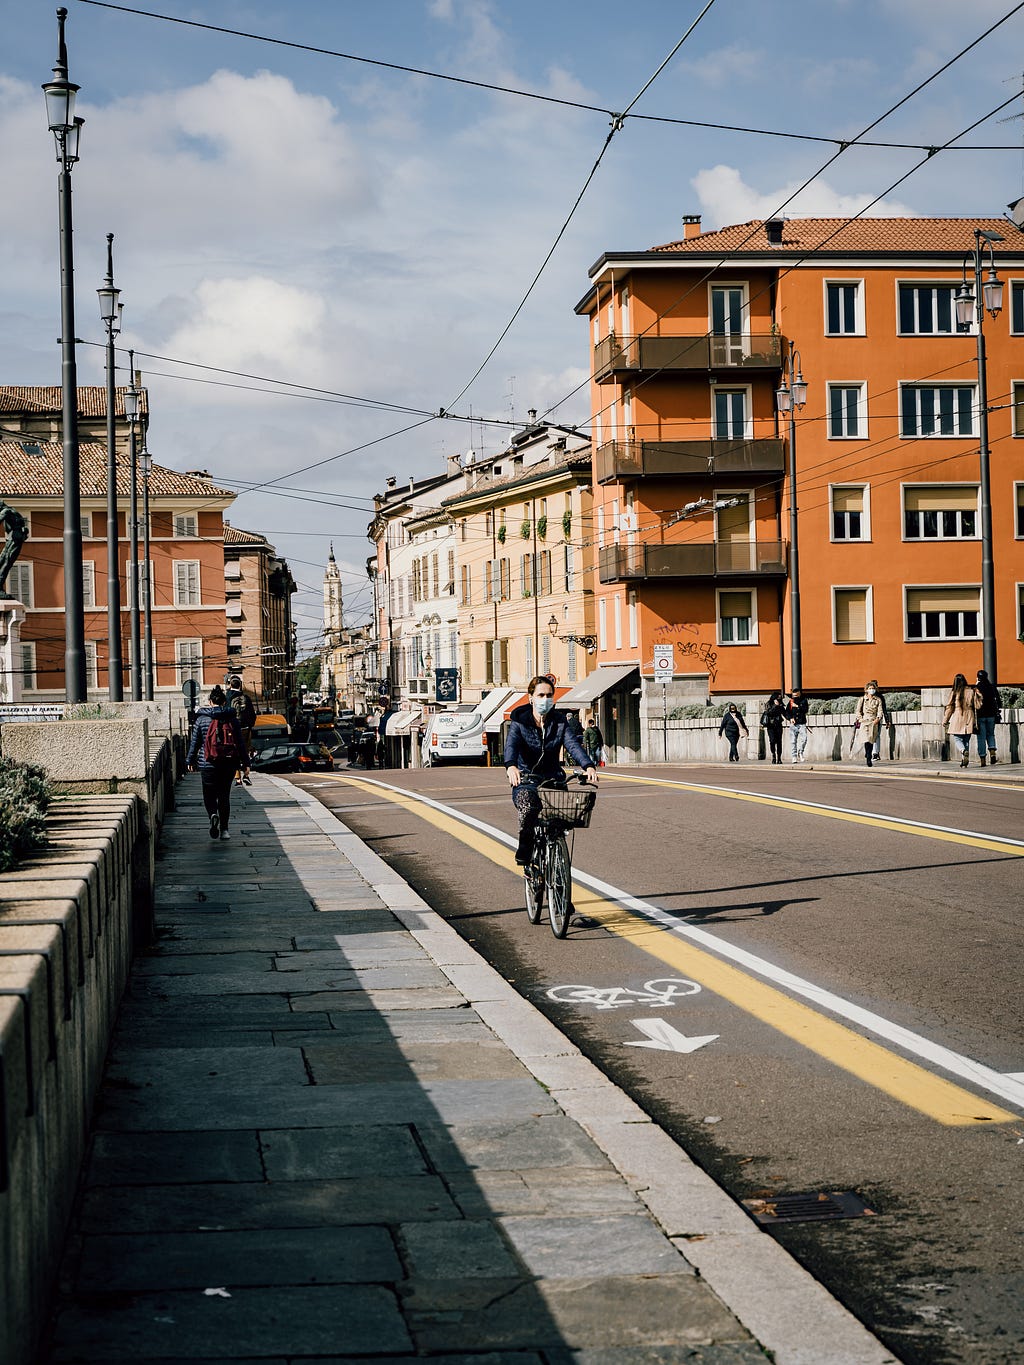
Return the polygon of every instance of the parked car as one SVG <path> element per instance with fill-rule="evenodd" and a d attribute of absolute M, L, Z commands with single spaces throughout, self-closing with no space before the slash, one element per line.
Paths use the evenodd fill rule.
<path fill-rule="evenodd" d="M 272 772 L 333 771 L 335 765 L 332 755 L 325 747 L 311 743 L 283 742 L 279 740 L 267 743 L 251 754 L 251 767 L 253 771 Z"/>

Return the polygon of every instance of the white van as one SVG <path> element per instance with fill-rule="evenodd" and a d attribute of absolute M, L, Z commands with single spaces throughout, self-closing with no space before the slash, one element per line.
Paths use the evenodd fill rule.
<path fill-rule="evenodd" d="M 486 763 L 488 754 L 488 736 L 485 726 L 487 720 L 522 689 L 511 687 L 499 687 L 491 690 L 484 699 L 475 706 L 464 706 L 436 713 L 430 717 L 425 730 L 421 751 L 423 766 L 433 767 L 445 762 L 468 761 Z"/>

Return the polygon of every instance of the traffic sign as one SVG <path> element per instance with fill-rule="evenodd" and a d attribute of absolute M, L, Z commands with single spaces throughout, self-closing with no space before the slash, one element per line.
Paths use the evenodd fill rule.
<path fill-rule="evenodd" d="M 655 677 L 665 682 L 669 681 L 674 673 L 674 644 L 655 644 L 653 648 L 654 656 L 653 664 Z"/>

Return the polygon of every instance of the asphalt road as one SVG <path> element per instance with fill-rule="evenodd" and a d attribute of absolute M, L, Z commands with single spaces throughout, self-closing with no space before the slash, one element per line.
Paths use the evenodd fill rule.
<path fill-rule="evenodd" d="M 558 943 L 545 925 L 529 926 L 509 848 L 486 831 L 515 832 L 503 771 L 468 768 L 309 777 L 301 781 L 380 854 L 739 1201 L 807 1192 L 855 1192 L 872 1211 L 862 1217 L 777 1224 L 769 1230 L 909 1365 L 1005 1365 L 1024 1360 L 1024 1076 L 1024 1011 L 1020 989 L 1023 925 L 1024 786 L 751 766 L 632 769 L 605 775 L 592 827 L 575 838 L 576 904 L 588 920 Z M 418 794 L 487 828 L 468 825 L 410 798 Z M 639 902 L 623 910 L 615 891 Z"/>

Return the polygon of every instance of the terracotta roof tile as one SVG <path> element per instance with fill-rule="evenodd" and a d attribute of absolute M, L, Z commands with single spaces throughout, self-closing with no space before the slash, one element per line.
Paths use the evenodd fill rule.
<path fill-rule="evenodd" d="M 39 456 L 26 453 L 20 442 L 0 441 L 0 496 L 17 504 L 19 497 L 63 497 L 63 449 L 60 443 L 38 443 Z M 154 462 L 150 479 L 150 497 L 177 496 L 215 500 L 235 499 L 235 492 L 217 487 L 212 481 L 171 470 Z M 94 442 L 82 442 L 79 448 L 81 493 L 83 498 L 106 497 L 107 453 L 105 445 Z M 117 468 L 118 497 L 129 496 L 129 469 L 126 459 L 119 458 Z"/>
<path fill-rule="evenodd" d="M 781 244 L 769 245 L 763 220 L 752 220 L 651 248 L 652 253 L 704 254 L 724 252 L 787 253 L 819 250 L 827 252 L 946 253 L 965 254 L 974 250 L 974 228 L 998 232 L 1007 239 L 1006 243 L 994 243 L 994 250 L 1024 251 L 1024 235 L 1018 242 L 1016 231 L 1007 220 L 998 218 L 879 218 L 863 217 L 851 222 L 843 218 L 785 218 Z"/>
<path fill-rule="evenodd" d="M 60 416 L 63 410 L 62 391 L 60 386 L 22 386 L 0 385 L 0 414 L 23 414 L 35 416 Z M 79 386 L 77 391 L 80 416 L 91 418 L 106 416 L 106 386 Z M 118 416 L 124 416 L 124 395 L 127 386 L 117 386 L 115 390 L 115 411 Z M 139 388 L 139 414 L 148 414 L 148 394 L 146 388 Z"/>
<path fill-rule="evenodd" d="M 234 527 L 226 521 L 224 527 L 224 537 L 225 545 L 250 546 L 258 546 L 273 549 L 265 536 L 261 534 Z"/>

